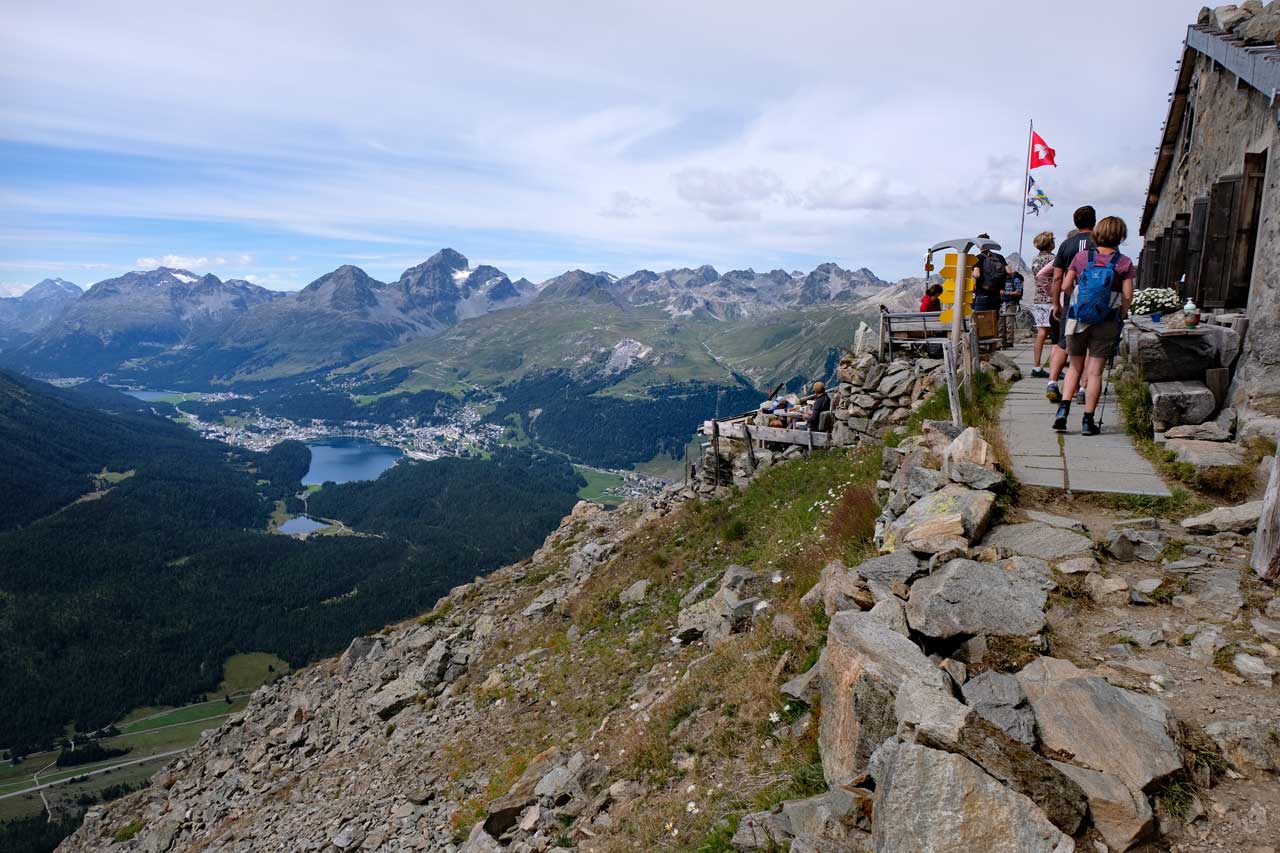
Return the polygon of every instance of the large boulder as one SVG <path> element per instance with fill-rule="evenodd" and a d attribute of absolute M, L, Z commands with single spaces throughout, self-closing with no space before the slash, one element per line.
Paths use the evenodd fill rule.
<path fill-rule="evenodd" d="M 1233 506 L 1215 508 L 1205 513 L 1185 519 L 1181 522 L 1183 528 L 1192 533 L 1205 534 L 1224 532 L 1246 532 L 1255 528 L 1261 516 L 1263 505 L 1262 501 L 1255 501 Z"/>
<path fill-rule="evenodd" d="M 946 447 L 943 453 L 943 472 L 950 480 L 978 489 L 988 489 L 1003 481 L 1003 476 L 996 471 L 996 460 L 994 450 L 977 428 L 970 427 L 965 430 Z"/>
<path fill-rule="evenodd" d="M 1249 9 L 1241 8 L 1234 4 L 1215 7 L 1213 14 L 1213 20 L 1216 27 L 1223 32 L 1229 32 L 1239 25 L 1248 21 L 1254 16 Z"/>
<path fill-rule="evenodd" d="M 1280 7 L 1273 7 L 1262 14 L 1257 15 L 1236 27 L 1235 34 L 1249 42 L 1271 45 L 1280 44 Z"/>
<path fill-rule="evenodd" d="M 858 798 L 848 790 L 836 788 L 806 799 L 785 801 L 768 810 L 749 814 L 743 817 L 731 841 L 733 849 L 739 851 L 772 851 L 789 848 L 795 851 L 837 851 L 863 849 L 869 846 L 869 835 L 853 826 L 861 815 Z"/>
<path fill-rule="evenodd" d="M 873 751 L 898 728 L 893 701 L 901 684 L 909 678 L 942 691 L 947 683 L 947 676 L 929 660 L 913 642 L 869 614 L 844 610 L 831 619 L 820 681 L 821 709 L 819 739 L 824 775 L 831 786 L 846 784 L 863 771 Z"/>
<path fill-rule="evenodd" d="M 1057 761 L 1051 763 L 1083 789 L 1088 802 L 1089 811 L 1094 825 L 1112 851 L 1125 851 L 1151 836 L 1155 829 L 1153 813 L 1146 795 L 1132 789 L 1118 777 Z"/>
<path fill-rule="evenodd" d="M 881 549 L 887 553 L 903 549 L 919 553 L 931 554 L 955 548 L 966 548 L 981 536 L 989 523 L 996 496 L 987 491 L 972 489 L 953 483 L 920 499 L 887 527 Z"/>
<path fill-rule="evenodd" d="M 999 781 L 1032 800 L 1055 826 L 1067 833 L 1074 833 L 1082 823 L 1086 813 L 1085 797 L 1079 786 L 1025 744 L 1013 738 L 969 707 L 956 700 L 949 691 L 940 690 L 908 680 L 899 688 L 895 701 L 895 713 L 899 722 L 898 737 L 903 740 L 963 755 Z"/>
<path fill-rule="evenodd" d="M 1147 792 L 1183 768 L 1179 751 L 1171 735 L 1172 715 L 1162 700 L 1115 687 L 1102 678 L 1079 669 L 1066 661 L 1041 657 L 1027 665 L 1017 675 L 1034 713 L 1043 749 L 1071 763 L 1118 777 L 1136 791 Z"/>
<path fill-rule="evenodd" d="M 875 599 L 867 584 L 857 570 L 848 568 L 840 560 L 832 560 L 824 567 L 814 588 L 801 599 L 801 603 L 807 606 L 813 606 L 821 602 L 825 613 L 829 616 L 841 610 L 854 609 L 866 610 L 873 606 Z"/>
<path fill-rule="evenodd" d="M 741 566 L 731 565 L 720 579 L 719 588 L 710 598 L 688 605 L 678 614 L 676 638 L 686 644 L 702 639 L 712 643 L 718 642 L 749 627 L 760 598 L 745 594 L 750 584 L 757 579 L 756 574 Z"/>
<path fill-rule="evenodd" d="M 1275 719 L 1265 720 L 1250 718 L 1245 720 L 1219 721 L 1210 724 L 1204 729 L 1231 763 L 1242 770 L 1255 769 L 1280 773 L 1280 737 L 1276 737 L 1280 729 L 1280 720 Z"/>
<path fill-rule="evenodd" d="M 1092 543 L 1089 537 L 1058 526 L 1038 521 L 1021 523 L 996 526 L 983 540 L 983 546 L 1000 546 L 1016 554 L 1051 561 L 1091 554 Z"/>
<path fill-rule="evenodd" d="M 975 853 L 1069 853 L 1075 849 L 1071 838 L 1059 831 L 1029 798 L 1006 787 L 963 756 L 909 743 L 900 743 L 884 754 L 877 784 L 874 808 L 873 836 L 875 853 Z"/>
<path fill-rule="evenodd" d="M 937 572 L 916 582 L 911 589 L 906 609 L 908 622 L 912 629 L 926 636 L 940 639 L 981 634 L 1014 635 L 1035 635 L 1046 625 L 1043 608 L 1052 585 L 1046 568 L 1043 572 L 1013 559 L 1001 564 L 981 563 L 965 559 L 953 559 Z"/>
<path fill-rule="evenodd" d="M 927 572 L 927 567 L 908 550 L 904 550 L 885 555 L 871 558 L 859 564 L 854 571 L 867 584 L 876 600 L 882 600 L 892 595 L 892 587 L 898 583 L 908 584 Z"/>
<path fill-rule="evenodd" d="M 1242 465 L 1246 462 L 1246 451 L 1241 446 L 1234 443 L 1188 439 L 1169 439 L 1165 444 L 1166 449 L 1174 453 L 1176 460 L 1191 465 L 1198 470 L 1214 467 L 1230 467 Z"/>
<path fill-rule="evenodd" d="M 1209 331 L 1203 335 L 1159 336 L 1152 332 L 1137 331 L 1129 333 L 1130 358 L 1147 382 L 1159 382 L 1188 380 L 1203 381 L 1206 368 L 1228 366 L 1239 347 L 1239 335 L 1229 329 L 1205 327 Z"/>
<path fill-rule="evenodd" d="M 1212 392 L 1203 382 L 1197 381 L 1154 382 L 1150 386 L 1152 406 L 1152 418 L 1158 430 L 1184 425 L 1201 425 L 1212 416 L 1216 408 L 1216 401 Z"/>
<path fill-rule="evenodd" d="M 967 680 L 962 687 L 965 702 L 979 714 L 1017 740 L 1031 747 L 1035 747 L 1035 719 L 1020 683 L 1013 675 L 992 670 L 987 670 Z"/>

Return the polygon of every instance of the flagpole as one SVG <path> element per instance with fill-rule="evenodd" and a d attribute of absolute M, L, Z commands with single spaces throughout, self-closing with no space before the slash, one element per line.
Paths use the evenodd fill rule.
<path fill-rule="evenodd" d="M 1024 161 L 1025 165 L 1023 186 L 1024 192 L 1024 197 L 1022 206 L 1020 226 L 1019 248 L 1018 252 L 1020 261 L 1024 264 L 1023 255 L 1023 244 L 1025 229 L 1025 220 L 1027 208 L 1027 200 L 1029 189 L 1029 175 L 1033 129 L 1033 119 L 1029 119 L 1028 141 Z"/>

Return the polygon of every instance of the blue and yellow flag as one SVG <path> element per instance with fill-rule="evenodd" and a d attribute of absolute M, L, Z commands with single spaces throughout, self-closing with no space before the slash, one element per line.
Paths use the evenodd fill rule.
<path fill-rule="evenodd" d="M 1038 216 L 1042 207 L 1052 207 L 1053 203 L 1045 193 L 1036 183 L 1033 177 L 1028 176 L 1026 199 L 1027 212 Z"/>

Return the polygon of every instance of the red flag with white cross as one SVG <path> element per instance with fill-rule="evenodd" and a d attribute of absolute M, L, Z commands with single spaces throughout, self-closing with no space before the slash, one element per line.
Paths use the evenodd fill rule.
<path fill-rule="evenodd" d="M 1033 169 L 1047 165 L 1056 167 L 1055 158 L 1056 151 L 1049 146 L 1038 133 L 1032 131 L 1030 163 L 1030 168 Z"/>

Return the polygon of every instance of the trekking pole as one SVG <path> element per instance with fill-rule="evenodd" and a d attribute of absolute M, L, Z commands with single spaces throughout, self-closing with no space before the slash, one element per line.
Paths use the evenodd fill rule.
<path fill-rule="evenodd" d="M 1103 418 L 1110 381 L 1114 368 L 1114 363 L 1118 353 L 1123 334 L 1124 325 L 1122 320 L 1118 320 L 1118 332 L 1116 340 L 1108 360 L 1107 369 L 1101 396 L 1098 415 L 1096 423 L 1100 432 L 1103 425 Z"/>

